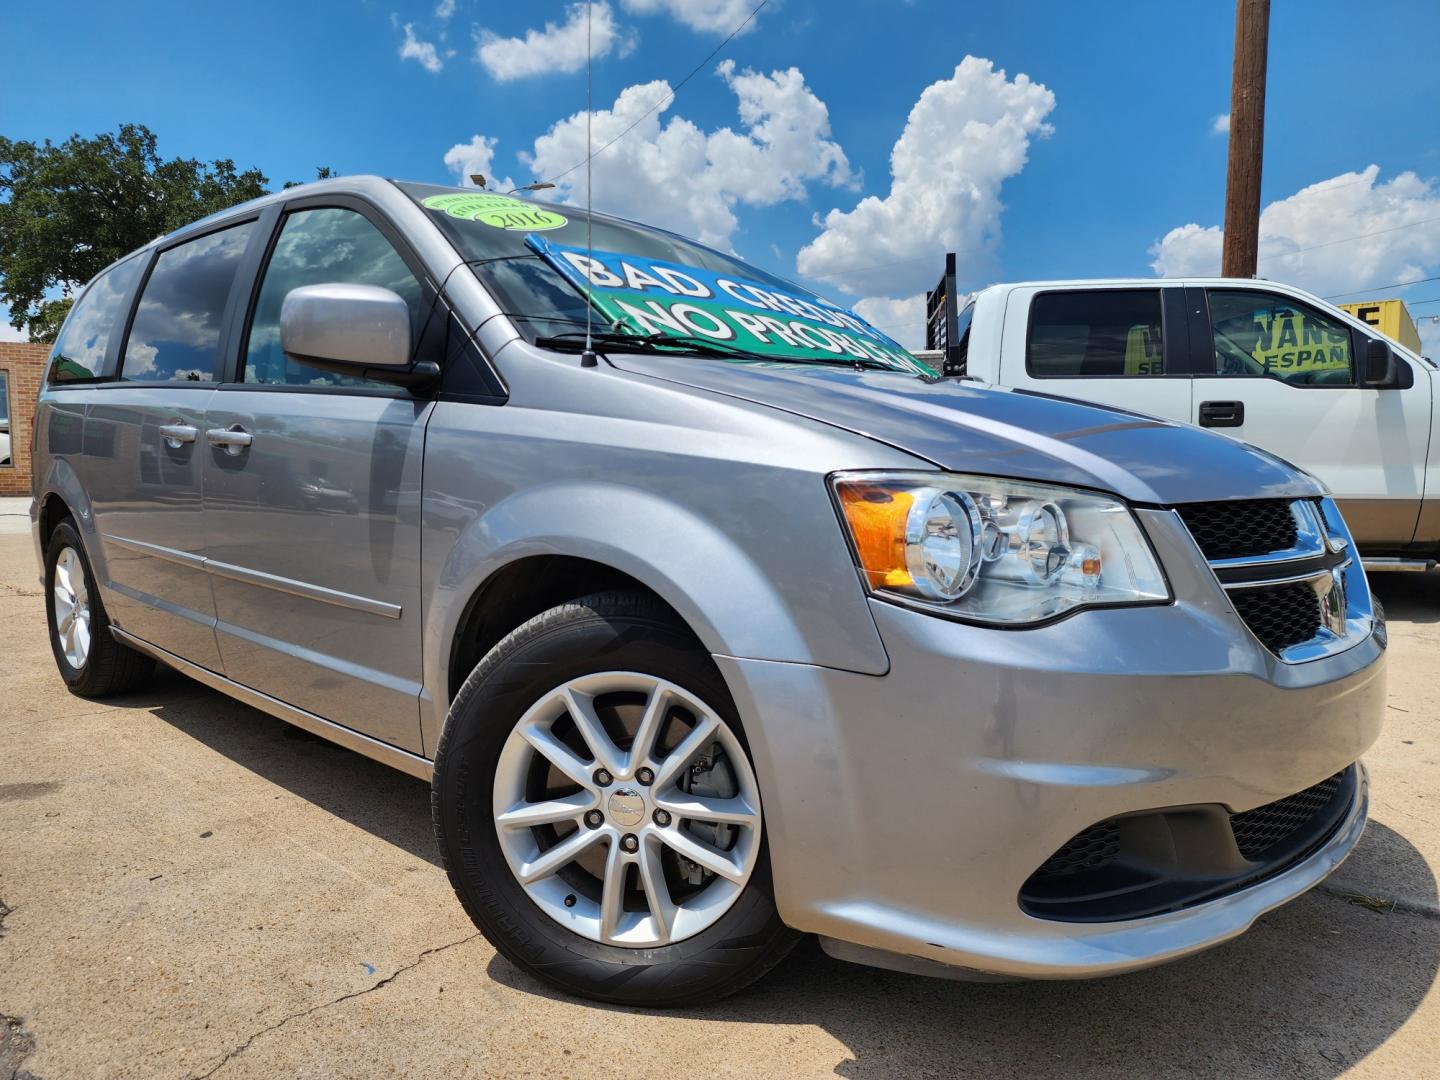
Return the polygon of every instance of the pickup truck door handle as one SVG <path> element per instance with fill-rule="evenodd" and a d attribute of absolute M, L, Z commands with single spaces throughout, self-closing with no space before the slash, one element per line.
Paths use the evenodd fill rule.
<path fill-rule="evenodd" d="M 171 449 L 180 449 L 184 444 L 195 443 L 198 433 L 197 428 L 178 422 L 159 426 L 159 433 L 167 446 Z"/>
<path fill-rule="evenodd" d="M 206 431 L 206 438 L 210 445 L 221 448 L 230 456 L 238 456 L 253 443 L 254 437 L 237 424 L 227 429 L 217 428 Z"/>
<path fill-rule="evenodd" d="M 1199 411 L 1199 425 L 1203 427 L 1238 427 L 1243 425 L 1245 420 L 1245 409 L 1243 401 L 1207 401 L 1200 404 Z"/>

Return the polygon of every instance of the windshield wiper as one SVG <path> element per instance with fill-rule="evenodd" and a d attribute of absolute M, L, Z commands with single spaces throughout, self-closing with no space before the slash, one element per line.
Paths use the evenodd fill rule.
<path fill-rule="evenodd" d="M 595 344 L 636 351 L 653 352 L 664 346 L 672 346 L 685 352 L 717 357 L 765 360 L 773 358 L 702 338 L 657 333 L 645 336 L 637 336 L 609 331 L 594 331 L 589 336 Z M 537 338 L 535 343 L 542 347 L 573 349 L 583 348 L 587 335 L 585 331 L 569 331 L 558 334 Z"/>
<path fill-rule="evenodd" d="M 608 331 L 598 331 L 590 335 L 596 344 L 633 348 L 637 351 L 654 351 L 659 347 L 670 345 L 691 353 L 726 358 L 738 358 L 770 362 L 787 362 L 849 367 L 853 369 L 869 369 L 910 374 L 904 368 L 871 358 L 828 356 L 775 355 L 758 353 L 698 336 L 657 333 L 644 336 L 635 336 Z M 537 339 L 536 344 L 543 347 L 564 348 L 584 347 L 585 331 L 572 331 Z"/>

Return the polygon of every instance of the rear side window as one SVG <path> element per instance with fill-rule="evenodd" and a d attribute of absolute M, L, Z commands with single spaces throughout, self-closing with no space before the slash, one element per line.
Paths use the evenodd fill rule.
<path fill-rule="evenodd" d="M 160 255 L 146 283 L 126 344 L 119 377 L 126 381 L 157 382 L 215 382 L 221 325 L 235 276 L 255 223 L 251 222 L 215 232 L 169 249 Z"/>
<path fill-rule="evenodd" d="M 144 266 L 145 258 L 133 256 L 101 273 L 82 294 L 69 314 L 51 352 L 47 380 L 50 385 L 105 377 L 104 362 L 112 336 L 119 331 L 125 313 L 124 306 Z"/>
<path fill-rule="evenodd" d="M 1114 377 L 1148 377 L 1164 375 L 1161 302 L 1159 289 L 1049 292 L 1036 295 L 1032 301 L 1026 365 L 1028 374 L 1037 378 Z"/>
<path fill-rule="evenodd" d="M 385 383 L 311 368 L 286 356 L 280 348 L 280 313 L 286 295 L 297 287 L 320 284 L 365 284 L 383 287 L 396 293 L 410 306 L 412 345 L 420 322 L 422 287 L 393 246 L 370 221 L 356 211 L 336 207 L 296 211 L 286 218 L 264 274 L 247 343 L 243 374 L 244 383 L 274 385 L 363 386 L 385 387 Z"/>
<path fill-rule="evenodd" d="M 1294 385 L 1351 386 L 1356 382 L 1349 326 L 1314 309 L 1275 294 L 1240 290 L 1209 290 L 1208 297 L 1213 336 L 1215 375 L 1239 377 L 1266 376 Z"/>

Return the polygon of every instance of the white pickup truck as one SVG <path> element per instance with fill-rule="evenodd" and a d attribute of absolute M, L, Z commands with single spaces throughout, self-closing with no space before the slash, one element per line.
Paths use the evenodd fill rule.
<path fill-rule="evenodd" d="M 1271 282 L 1233 279 L 1118 279 L 1001 284 L 984 289 L 958 313 L 943 360 L 945 371 L 1016 389 L 1096 402 L 1213 428 L 1270 451 L 1318 476 L 1334 492 L 1368 567 L 1376 569 L 1429 569 L 1440 554 L 1440 443 L 1435 439 L 1437 364 L 1377 335 L 1366 323 L 1303 291 Z"/>

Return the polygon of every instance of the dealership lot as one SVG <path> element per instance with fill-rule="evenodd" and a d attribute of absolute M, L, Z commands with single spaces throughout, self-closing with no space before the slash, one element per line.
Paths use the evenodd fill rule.
<path fill-rule="evenodd" d="M 167 672 L 144 693 L 104 705 L 69 696 L 52 669 L 29 536 L 0 527 L 0 1062 L 0 1077 L 35 1077 L 645 1075 L 887 1076 L 892 1075 L 1275 1076 L 1424 1075 L 1440 1054 L 1440 918 L 1433 867 L 1440 864 L 1440 575 L 1383 577 L 1377 582 L 1391 619 L 1390 703 L 1385 734 L 1370 756 L 1373 823 L 1353 858 L 1324 887 L 1264 919 L 1247 936 L 1200 957 L 1151 972 L 1093 983 L 985 985 L 926 980 L 840 964 L 807 945 L 753 990 L 709 1008 L 652 1014 L 563 1000 L 500 959 L 461 913 L 432 851 L 428 787 Z"/>

